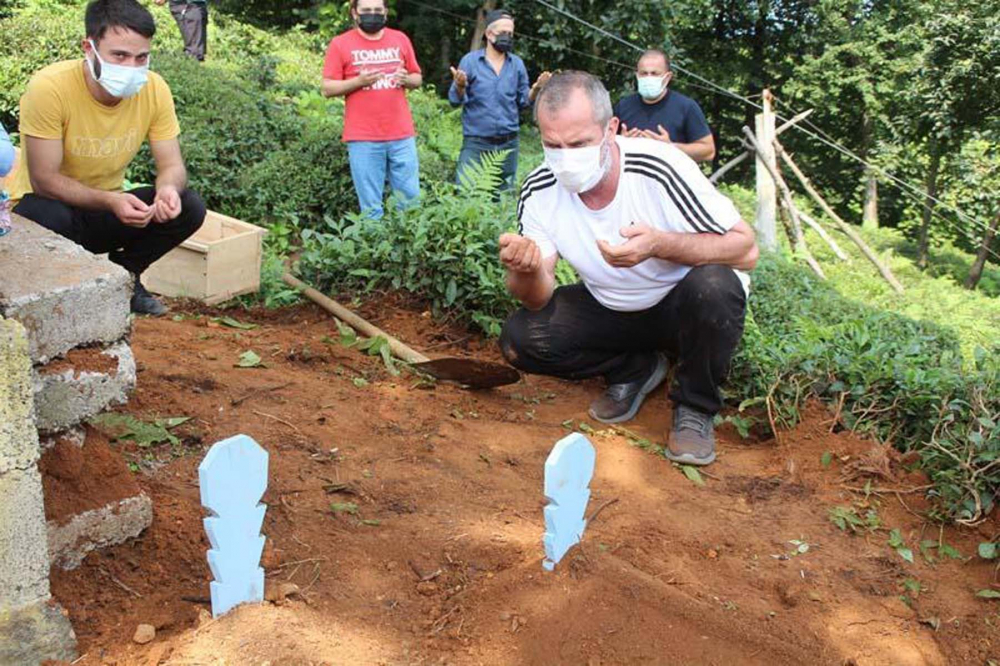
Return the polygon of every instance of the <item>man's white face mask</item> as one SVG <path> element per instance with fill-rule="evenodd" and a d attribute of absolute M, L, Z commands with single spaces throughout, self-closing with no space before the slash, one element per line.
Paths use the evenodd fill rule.
<path fill-rule="evenodd" d="M 574 193 L 585 193 L 598 185 L 607 173 L 611 164 L 611 152 L 605 132 L 605 138 L 599 145 L 564 149 L 544 148 L 545 162 L 561 186 Z"/>
<path fill-rule="evenodd" d="M 124 66 L 105 62 L 99 55 L 95 44 L 91 39 L 90 43 L 95 58 L 100 65 L 100 77 L 96 75 L 94 61 L 88 57 L 86 60 L 92 76 L 110 95 L 117 98 L 126 99 L 139 93 L 148 80 L 149 63 L 136 67 Z"/>

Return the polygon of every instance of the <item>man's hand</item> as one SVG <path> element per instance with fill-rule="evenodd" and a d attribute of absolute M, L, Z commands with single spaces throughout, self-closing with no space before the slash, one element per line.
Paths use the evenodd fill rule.
<path fill-rule="evenodd" d="M 626 124 L 622 123 L 621 127 L 621 131 L 622 135 L 631 138 L 637 138 L 643 136 L 643 130 L 632 128 L 630 129 Z"/>
<path fill-rule="evenodd" d="M 508 269 L 514 272 L 528 274 L 537 272 L 542 267 L 542 257 L 540 249 L 533 240 L 513 233 L 502 234 L 499 240 L 501 262 Z"/>
<path fill-rule="evenodd" d="M 455 67 L 451 67 L 450 70 L 457 88 L 461 91 L 465 90 L 468 84 L 468 78 L 467 73 L 462 70 Z"/>
<path fill-rule="evenodd" d="M 382 73 L 378 70 L 365 68 L 367 69 L 361 69 L 356 79 L 361 88 L 366 88 L 374 84 L 382 77 Z"/>
<path fill-rule="evenodd" d="M 394 84 L 399 87 L 403 88 L 407 87 L 409 73 L 404 66 L 400 66 L 390 77 Z"/>
<path fill-rule="evenodd" d="M 672 143 L 669 131 L 659 124 L 657 125 L 658 131 L 655 132 L 651 130 L 643 130 L 640 135 L 645 138 L 649 138 L 667 143 Z"/>
<path fill-rule="evenodd" d="M 598 246 L 606 262 L 611 265 L 618 268 L 629 268 L 637 265 L 656 255 L 661 235 L 658 231 L 648 226 L 635 224 L 621 229 L 621 235 L 628 240 L 623 245 L 613 246 L 603 240 L 598 240 Z"/>
<path fill-rule="evenodd" d="M 127 193 L 116 193 L 112 203 L 111 210 L 122 223 L 128 226 L 139 228 L 145 228 L 154 217 L 155 208 L 147 205 L 135 196 Z"/>
<path fill-rule="evenodd" d="M 533 90 L 539 90 L 546 85 L 551 78 L 552 77 L 552 73 L 548 71 L 543 71 L 538 77 L 532 87 Z"/>
<path fill-rule="evenodd" d="M 157 189 L 152 208 L 154 212 L 153 216 L 153 220 L 158 223 L 163 223 L 177 218 L 182 213 L 182 206 L 180 194 L 176 188 L 172 186 L 166 186 Z"/>

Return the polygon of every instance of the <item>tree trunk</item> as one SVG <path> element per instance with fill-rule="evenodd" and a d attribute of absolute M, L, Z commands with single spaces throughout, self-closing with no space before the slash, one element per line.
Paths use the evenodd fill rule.
<path fill-rule="evenodd" d="M 926 197 L 923 210 L 923 217 L 920 232 L 917 266 L 923 270 L 928 266 L 930 237 L 930 228 L 938 191 L 938 177 L 941 161 L 941 155 L 937 145 L 932 143 L 930 147 L 930 162 L 925 185 Z"/>
<path fill-rule="evenodd" d="M 970 290 L 975 290 L 980 280 L 994 240 L 1000 227 L 1000 213 L 998 213 L 984 236 L 982 244 L 968 276 L 965 282 L 965 287 Z"/>
<path fill-rule="evenodd" d="M 470 50 L 473 51 L 483 47 L 482 43 L 486 28 L 485 21 L 486 14 L 496 8 L 496 0 L 485 0 L 482 7 L 477 11 L 477 25 L 473 35 Z"/>
<path fill-rule="evenodd" d="M 878 228 L 878 183 L 874 169 L 866 168 L 865 173 L 865 191 L 864 196 L 862 226 L 869 229 Z M 862 127 L 862 156 L 866 161 L 870 161 L 874 140 L 874 124 L 870 113 L 866 110 L 863 116 Z"/>
<path fill-rule="evenodd" d="M 868 169 L 866 172 L 866 185 L 863 212 L 863 228 L 874 229 L 879 227 L 878 212 L 878 182 L 875 174 L 873 170 Z"/>

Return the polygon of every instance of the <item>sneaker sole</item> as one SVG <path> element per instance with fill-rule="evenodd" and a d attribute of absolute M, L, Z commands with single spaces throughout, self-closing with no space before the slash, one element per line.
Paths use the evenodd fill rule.
<path fill-rule="evenodd" d="M 616 424 L 626 422 L 632 420 L 637 414 L 647 395 L 655 390 L 665 379 L 667 375 L 669 366 L 663 357 L 658 355 L 656 368 L 653 374 L 646 382 L 633 400 L 629 410 L 623 414 L 612 419 L 603 419 L 594 414 L 593 410 L 588 410 L 588 414 L 594 419 L 605 424 Z"/>
<path fill-rule="evenodd" d="M 688 453 L 677 455 L 670 452 L 669 449 L 664 449 L 664 455 L 667 460 L 680 464 L 701 467 L 709 465 L 715 462 L 716 456 L 714 450 L 708 458 L 698 458 L 693 455 Z"/>

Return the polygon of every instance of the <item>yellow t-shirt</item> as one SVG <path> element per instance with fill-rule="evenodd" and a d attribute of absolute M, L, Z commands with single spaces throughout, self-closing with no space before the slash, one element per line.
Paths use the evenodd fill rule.
<path fill-rule="evenodd" d="M 148 82 L 137 95 L 121 101 L 117 106 L 107 106 L 94 99 L 86 85 L 83 59 L 56 63 L 41 70 L 34 75 L 20 101 L 20 131 L 22 136 L 63 141 L 64 158 L 59 172 L 91 188 L 106 191 L 119 191 L 122 187 L 125 171 L 145 140 L 158 141 L 174 139 L 180 132 L 172 96 L 168 84 L 158 74 L 150 72 Z M 17 201 L 32 191 L 27 166 L 27 144 L 22 138 L 20 159 L 13 182 L 9 184 L 11 200 Z"/>

